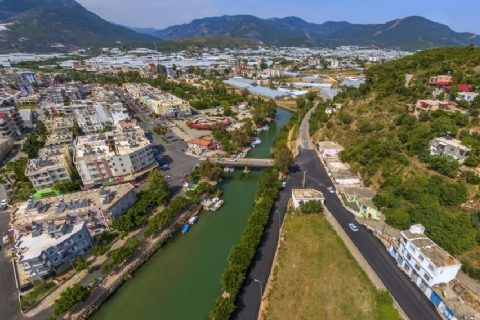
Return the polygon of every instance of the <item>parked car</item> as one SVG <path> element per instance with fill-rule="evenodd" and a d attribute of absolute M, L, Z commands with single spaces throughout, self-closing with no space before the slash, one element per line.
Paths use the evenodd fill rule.
<path fill-rule="evenodd" d="M 185 149 L 184 148 L 180 148 L 180 151 L 185 152 Z"/>
<path fill-rule="evenodd" d="M 203 157 L 198 159 L 200 160 L 198 161 L 206 161 L 207 159 Z"/>
<path fill-rule="evenodd" d="M 232 158 L 230 158 L 229 161 L 232 162 L 236 162 L 236 159 Z"/>
<path fill-rule="evenodd" d="M 32 289 L 34 286 L 33 282 L 28 282 L 30 283 L 27 283 L 23 285 L 19 288 L 19 291 L 22 293 L 26 292 Z"/>
<path fill-rule="evenodd" d="M 2 199 L 4 200 L 1 200 L 0 205 L 0 210 L 3 210 L 7 208 L 8 204 L 6 199 Z"/>
<path fill-rule="evenodd" d="M 331 186 L 327 188 L 328 191 L 333 194 L 334 193 L 336 192 L 334 191 L 333 186 L 332 188 Z"/>
<path fill-rule="evenodd" d="M 349 226 L 352 231 L 357 232 L 358 230 L 357 226 L 355 224 L 351 223 L 350 222 Z"/>
<path fill-rule="evenodd" d="M 171 176 L 169 175 L 167 175 L 165 176 L 164 177 L 165 180 L 170 180 L 171 178 Z"/>
<path fill-rule="evenodd" d="M 286 186 L 286 181 L 283 181 L 282 184 L 282 188 L 285 188 Z"/>
<path fill-rule="evenodd" d="M 101 265 L 98 265 L 91 267 L 88 272 L 88 273 L 92 273 L 96 271 L 101 269 Z"/>
<path fill-rule="evenodd" d="M 98 278 L 97 278 L 93 280 L 92 281 L 88 286 L 89 289 L 93 289 L 97 287 L 104 278 L 100 277 Z"/>
<path fill-rule="evenodd" d="M 224 161 L 226 159 L 222 158 L 218 158 L 217 161 Z"/>

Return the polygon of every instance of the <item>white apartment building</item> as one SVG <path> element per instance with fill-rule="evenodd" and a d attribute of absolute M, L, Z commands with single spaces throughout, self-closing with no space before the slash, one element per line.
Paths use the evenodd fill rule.
<path fill-rule="evenodd" d="M 100 118 L 95 108 L 91 106 L 85 106 L 83 107 L 78 107 L 73 110 L 77 123 L 83 132 L 85 134 L 89 134 L 98 132 L 103 130 L 104 127 Z"/>
<path fill-rule="evenodd" d="M 40 149 L 38 158 L 29 160 L 25 173 L 37 191 L 52 187 L 56 183 L 60 183 L 71 180 L 72 171 L 71 166 L 71 159 L 67 144 L 61 145 L 52 144 Z"/>
<path fill-rule="evenodd" d="M 114 128 L 112 132 L 101 133 L 77 137 L 74 142 L 74 162 L 85 187 L 92 187 L 103 182 L 112 181 L 122 182 L 127 181 L 131 181 L 140 176 L 146 173 L 157 166 L 149 139 L 145 138 L 144 132 L 136 123 L 122 122 Z"/>
<path fill-rule="evenodd" d="M 398 263 L 404 268 L 406 272 L 415 283 L 429 296 L 427 290 L 431 287 L 441 283 L 447 283 L 453 280 L 461 268 L 461 263 L 447 252 L 426 236 L 424 234 L 425 229 L 421 224 L 411 225 L 410 230 L 401 231 L 401 236 L 398 252 L 396 253 Z M 390 248 L 390 252 L 395 251 Z"/>
<path fill-rule="evenodd" d="M 161 117 L 170 117 L 191 115 L 191 108 L 189 102 L 168 93 L 162 91 L 147 84 L 128 83 L 123 85 L 125 90 L 134 98 L 139 100 L 148 108 L 153 112 L 157 114 Z"/>
<path fill-rule="evenodd" d="M 53 133 L 59 130 L 63 131 L 63 130 L 72 128 L 74 125 L 74 121 L 75 121 L 74 117 L 70 116 L 65 116 L 61 117 L 51 117 L 44 120 L 44 124 L 46 128 L 49 133 Z"/>
<path fill-rule="evenodd" d="M 478 95 L 478 93 L 474 92 L 460 92 L 457 94 L 456 101 L 467 100 L 465 101 L 472 102 Z"/>

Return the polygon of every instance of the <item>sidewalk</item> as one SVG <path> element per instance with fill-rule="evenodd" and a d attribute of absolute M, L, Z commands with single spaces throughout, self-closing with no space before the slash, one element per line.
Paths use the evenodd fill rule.
<path fill-rule="evenodd" d="M 55 301 L 60 297 L 60 295 L 66 288 L 71 286 L 82 281 L 88 277 L 89 273 L 85 270 L 73 276 L 69 279 L 60 285 L 53 291 L 42 299 L 39 304 L 32 309 L 25 313 L 25 317 L 31 317 L 35 316 L 46 309 L 53 305 Z M 123 239 L 119 239 L 112 244 L 110 251 L 115 250 L 123 246 L 128 239 L 140 233 L 144 229 L 138 229 L 130 234 Z M 86 261 L 93 262 L 90 267 L 101 265 L 110 258 L 105 254 L 95 258 L 92 256 Z"/>

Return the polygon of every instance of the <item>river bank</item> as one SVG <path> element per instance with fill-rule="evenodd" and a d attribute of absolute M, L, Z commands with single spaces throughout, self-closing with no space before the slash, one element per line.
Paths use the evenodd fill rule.
<path fill-rule="evenodd" d="M 216 296 L 221 293 L 220 276 L 228 265 L 227 257 L 233 245 L 237 244 L 246 225 L 248 216 L 252 213 L 255 194 L 260 174 L 260 169 L 254 169 L 247 175 L 243 175 L 241 170 L 225 174 L 219 186 L 225 203 L 217 212 L 203 211 L 194 227 L 186 234 L 176 234 L 155 254 L 143 266 L 133 277 L 117 290 L 91 318 L 97 320 L 158 319 L 159 317 L 167 319 L 208 319 L 208 313 L 214 305 Z M 275 136 L 283 125 L 290 119 L 291 113 L 282 109 L 277 109 L 278 121 L 270 125 L 270 130 L 259 133 L 262 143 L 250 152 L 247 157 L 268 157 Z"/>

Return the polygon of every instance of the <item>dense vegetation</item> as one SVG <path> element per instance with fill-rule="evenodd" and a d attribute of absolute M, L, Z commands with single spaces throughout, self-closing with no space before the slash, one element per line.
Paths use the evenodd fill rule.
<path fill-rule="evenodd" d="M 158 170 L 152 170 L 149 174 L 149 179 L 146 187 L 139 195 L 138 201 L 128 209 L 126 213 L 120 216 L 120 218 L 112 222 L 112 227 L 117 230 L 122 231 L 129 231 L 135 227 L 145 222 L 148 216 L 149 209 L 153 209 L 166 201 L 169 195 L 168 184 Z"/>
<path fill-rule="evenodd" d="M 154 216 L 148 221 L 148 225 L 144 233 L 145 237 L 152 235 L 159 230 L 169 222 L 174 215 L 192 203 L 189 200 L 183 197 L 175 197 L 165 209 L 158 213 Z"/>
<path fill-rule="evenodd" d="M 81 284 L 77 283 L 70 287 L 68 287 L 60 294 L 60 298 L 55 301 L 54 315 L 58 316 L 66 312 L 72 308 L 75 303 L 86 300 L 90 296 L 91 292 L 88 288 L 81 285 Z"/>
<path fill-rule="evenodd" d="M 422 223 L 426 228 L 426 234 L 441 246 L 453 254 L 461 254 L 475 248 L 480 237 L 480 226 L 472 223 L 468 212 L 460 206 L 478 191 L 479 179 L 472 172 L 458 175 L 459 163 L 451 157 L 429 155 L 429 143 L 432 138 L 445 136 L 448 132 L 473 150 L 464 165 L 475 167 L 480 163 L 478 147 L 480 143 L 478 131 L 478 119 L 471 117 L 480 106 L 475 103 L 467 106 L 470 115 L 458 112 L 435 111 L 421 114 L 417 117 L 411 114 L 413 106 L 418 99 L 430 99 L 433 90 L 427 83 L 431 76 L 452 72 L 454 85 L 465 83 L 474 87 L 480 85 L 480 73 L 473 69 L 480 64 L 480 49 L 471 47 L 427 50 L 365 70 L 367 81 L 358 88 L 345 88 L 333 101 L 344 105 L 337 113 L 330 115 L 325 113 L 325 109 L 330 106 L 330 102 L 321 104 L 313 114 L 310 123 L 311 133 L 319 132 L 316 137 L 320 140 L 336 140 L 346 148 L 341 154 L 341 160 L 351 164 L 353 170 L 361 173 L 365 185 L 373 185 L 379 192 L 373 201 L 385 215 L 388 223 L 397 228 L 404 229 L 415 223 Z M 405 86 L 405 73 L 414 75 L 408 87 Z M 457 92 L 454 88 L 449 93 L 453 98 Z"/>
<path fill-rule="evenodd" d="M 281 183 L 278 179 L 278 169 L 267 168 L 263 170 L 260 179 L 256 194 L 255 208 L 248 220 L 248 224 L 242 233 L 241 239 L 240 243 L 232 248 L 228 257 L 229 265 L 221 277 L 221 284 L 224 294 L 218 296 L 215 302 L 215 306 L 210 313 L 210 317 L 215 320 L 227 320 L 236 307 L 235 302 L 245 279 L 245 275 L 261 239 L 265 225 L 268 221 L 270 211 L 277 196 L 278 191 L 281 187 Z"/>

